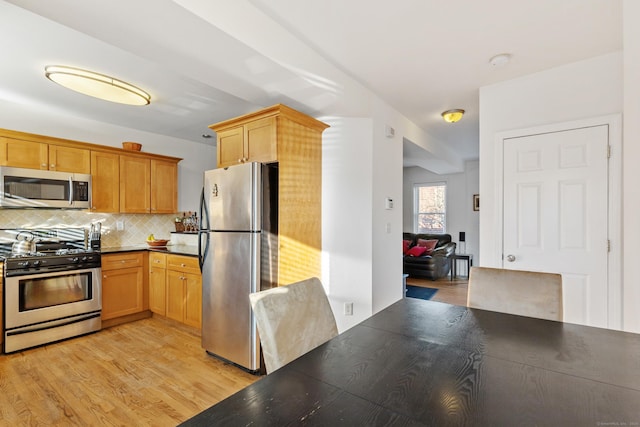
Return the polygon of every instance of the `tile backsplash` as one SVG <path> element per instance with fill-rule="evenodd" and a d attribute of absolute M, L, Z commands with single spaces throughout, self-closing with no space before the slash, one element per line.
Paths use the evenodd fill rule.
<path fill-rule="evenodd" d="M 175 230 L 174 222 L 175 214 L 116 214 L 94 213 L 72 210 L 8 209 L 0 209 L 0 228 L 50 228 L 81 227 L 88 230 L 91 223 L 101 222 L 102 226 L 102 247 L 145 245 L 146 236 L 152 233 L 158 239 L 171 239 L 171 232 Z M 121 231 L 117 230 L 117 222 L 122 222 L 124 227 Z"/>

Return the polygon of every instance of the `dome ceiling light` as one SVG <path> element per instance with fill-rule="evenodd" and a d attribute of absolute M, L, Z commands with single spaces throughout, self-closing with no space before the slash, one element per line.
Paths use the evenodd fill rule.
<path fill-rule="evenodd" d="M 503 66 L 507 64 L 510 60 L 511 59 L 511 55 L 507 53 L 501 53 L 490 58 L 489 62 L 492 66 L 497 67 Z"/>
<path fill-rule="evenodd" d="M 52 81 L 60 85 L 77 92 L 107 101 L 131 105 L 137 105 L 142 106 L 150 104 L 151 96 L 143 90 L 135 86 L 116 78 L 86 70 L 70 67 L 55 65 L 50 65 L 45 67 L 45 76 Z"/>
<path fill-rule="evenodd" d="M 444 120 L 449 123 L 453 123 L 457 122 L 462 118 L 465 111 L 462 109 L 453 109 L 445 111 L 441 114 Z"/>

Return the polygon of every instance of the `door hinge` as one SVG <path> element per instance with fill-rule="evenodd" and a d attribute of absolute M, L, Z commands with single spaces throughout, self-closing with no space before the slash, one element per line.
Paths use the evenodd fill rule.
<path fill-rule="evenodd" d="M 611 250 L 611 243 L 609 239 L 607 241 L 607 252 L 609 253 Z"/>
<path fill-rule="evenodd" d="M 611 145 L 608 145 L 607 148 L 607 157 L 608 159 L 611 158 L 611 153 L 612 149 Z"/>

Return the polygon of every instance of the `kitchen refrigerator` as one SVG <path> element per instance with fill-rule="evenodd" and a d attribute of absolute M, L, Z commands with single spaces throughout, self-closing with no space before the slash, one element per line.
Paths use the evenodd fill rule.
<path fill-rule="evenodd" d="M 202 346 L 209 353 L 253 372 L 261 370 L 260 346 L 255 323 L 249 300 L 250 293 L 271 288 L 277 285 L 278 168 L 277 163 L 267 164 L 252 162 L 206 171 L 200 209 L 199 254 L 203 283 Z"/>

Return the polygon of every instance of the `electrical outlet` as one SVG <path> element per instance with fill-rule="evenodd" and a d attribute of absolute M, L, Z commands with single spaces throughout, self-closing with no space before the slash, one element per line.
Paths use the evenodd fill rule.
<path fill-rule="evenodd" d="M 124 221 L 116 221 L 116 227 L 117 231 L 123 231 L 124 229 Z"/>
<path fill-rule="evenodd" d="M 353 303 L 351 302 L 346 302 L 348 303 L 344 303 L 344 315 L 348 316 L 352 316 L 353 314 Z"/>

